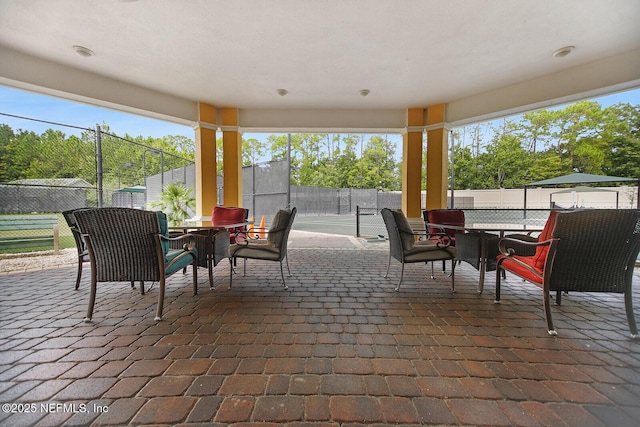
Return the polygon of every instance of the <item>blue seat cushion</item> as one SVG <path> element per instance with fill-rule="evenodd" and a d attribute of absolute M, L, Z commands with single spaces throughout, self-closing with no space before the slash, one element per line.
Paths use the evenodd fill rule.
<path fill-rule="evenodd" d="M 164 256 L 165 269 L 165 274 L 168 276 L 178 271 L 191 264 L 194 258 L 197 259 L 197 252 L 195 247 L 191 252 L 194 254 L 191 256 L 184 256 L 174 264 L 167 268 L 166 265 L 185 252 L 183 249 L 170 249 L 169 241 L 166 239 L 161 239 L 161 243 Z M 168 238 L 169 234 L 167 216 L 162 211 L 156 211 L 160 232 L 161 235 Z"/>
<path fill-rule="evenodd" d="M 184 256 L 174 264 L 173 264 L 165 270 L 166 275 L 168 276 L 186 267 L 192 263 L 195 257 L 197 260 L 197 253 L 195 247 L 192 252 L 194 256 Z M 185 253 L 185 251 L 181 249 L 170 249 L 165 256 L 166 263 L 164 264 L 166 265 L 180 255 Z"/>
<path fill-rule="evenodd" d="M 160 211 L 156 211 L 156 215 L 157 215 L 160 232 L 161 235 L 168 238 L 169 236 L 168 223 L 166 214 Z M 165 256 L 165 262 L 171 261 L 167 259 L 167 255 L 169 251 L 169 241 L 161 238 L 162 249 Z"/>

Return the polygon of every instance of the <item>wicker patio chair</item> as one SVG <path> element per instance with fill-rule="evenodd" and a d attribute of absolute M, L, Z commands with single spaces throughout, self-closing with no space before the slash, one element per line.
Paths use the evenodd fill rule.
<path fill-rule="evenodd" d="M 229 247 L 230 260 L 232 264 L 230 271 L 230 277 L 229 288 L 231 288 L 235 262 L 236 258 L 240 258 L 244 259 L 243 272 L 243 277 L 246 273 L 246 263 L 247 259 L 253 259 L 273 261 L 278 261 L 280 264 L 280 270 L 284 288 L 288 289 L 284 276 L 283 267 L 283 261 L 286 261 L 288 275 L 291 276 L 288 260 L 287 251 L 288 238 L 297 210 L 294 206 L 292 209 L 282 209 L 277 212 L 268 231 L 265 239 L 256 239 L 239 240 L 234 244 Z"/>
<path fill-rule="evenodd" d="M 62 212 L 67 224 L 71 231 L 76 244 L 78 260 L 78 268 L 75 289 L 79 289 L 79 287 L 82 275 L 83 265 L 85 262 L 89 262 L 89 255 L 88 250 L 77 224 L 74 213 L 77 210 L 69 210 Z"/>
<path fill-rule="evenodd" d="M 449 246 L 449 236 L 445 236 L 439 241 L 435 241 L 431 239 L 435 234 L 429 234 L 427 240 L 422 240 L 416 241 L 416 235 L 410 226 L 408 219 L 401 210 L 393 210 L 385 208 L 381 212 L 388 233 L 390 249 L 387 270 L 384 277 L 388 277 L 392 257 L 398 260 L 402 265 L 400 279 L 394 290 L 398 291 L 403 279 L 404 269 L 405 263 L 428 262 L 443 260 L 452 260 L 451 285 L 451 291 L 455 292 L 455 264 L 456 248 Z"/>
<path fill-rule="evenodd" d="M 461 226 L 465 226 L 465 215 L 464 210 L 458 209 L 433 209 L 429 210 L 423 210 L 423 218 L 425 223 L 440 224 L 444 226 L 430 225 L 427 231 L 430 233 L 437 235 L 445 233 L 450 237 L 450 246 L 457 247 L 456 243 L 458 235 L 467 233 L 463 230 L 452 229 L 446 227 L 446 225 Z M 442 270 L 445 271 L 446 261 L 442 261 Z M 459 255 L 459 251 L 456 249 L 458 253 L 458 263 L 460 263 Z"/>
<path fill-rule="evenodd" d="M 558 213 L 555 217 L 555 225 L 549 222 L 541 234 L 539 242 L 530 244 L 537 248 L 534 256 L 519 256 L 509 245 L 511 239 L 505 238 L 499 243 L 502 254 L 498 258 L 498 267 L 496 277 L 496 303 L 500 301 L 501 270 L 508 271 L 543 288 L 543 301 L 549 335 L 557 335 L 553 323 L 549 299 L 551 292 L 556 291 L 556 305 L 560 305 L 562 292 L 599 292 L 624 294 L 625 308 L 630 331 L 633 338 L 639 336 L 633 311 L 632 294 L 633 269 L 640 249 L 640 210 L 628 209 L 621 210 L 607 209 L 594 209 Z M 526 244 L 519 240 L 518 245 Z"/>
<path fill-rule="evenodd" d="M 193 236 L 187 235 L 169 239 L 166 215 L 161 212 L 155 212 L 126 208 L 99 208 L 76 211 L 74 214 L 87 246 L 91 265 L 91 289 L 86 321 L 91 321 L 96 297 L 97 282 L 138 281 L 159 282 L 159 293 L 155 320 L 161 320 L 162 316 L 165 290 L 165 281 L 167 277 L 189 265 L 193 265 L 193 293 L 197 295 L 197 252 L 194 247 Z M 182 249 L 169 249 L 169 241 L 178 239 L 186 242 Z M 144 286 L 141 282 L 141 292 L 144 293 Z"/>

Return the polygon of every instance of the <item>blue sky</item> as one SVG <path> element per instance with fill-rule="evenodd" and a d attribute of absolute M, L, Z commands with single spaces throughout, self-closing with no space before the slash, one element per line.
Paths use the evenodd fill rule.
<path fill-rule="evenodd" d="M 98 124 L 107 123 L 112 133 L 121 136 L 128 134 L 133 137 L 140 136 L 158 138 L 169 135 L 181 135 L 194 139 L 194 130 L 189 126 L 180 125 L 136 115 L 103 108 L 15 89 L 0 85 L 0 113 L 31 118 L 85 128 L 94 128 Z M 20 119 L 0 114 L 0 122 L 8 125 L 15 131 L 21 129 L 33 131 L 39 134 L 50 128 L 59 129 L 66 134 L 78 134 L 82 131 L 66 127 L 60 127 L 47 123 L 41 123 L 29 120 Z M 637 89 L 593 99 L 605 107 L 621 102 L 630 103 L 636 105 L 640 104 L 640 89 Z M 264 140 L 269 134 L 247 134 L 242 137 Z M 390 135 L 390 139 L 395 139 Z"/>

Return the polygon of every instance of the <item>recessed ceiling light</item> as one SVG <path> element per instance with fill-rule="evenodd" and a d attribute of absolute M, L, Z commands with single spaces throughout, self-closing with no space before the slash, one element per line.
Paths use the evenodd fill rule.
<path fill-rule="evenodd" d="M 277 92 L 280 96 L 284 96 L 288 94 L 288 91 L 285 89 L 278 89 Z"/>
<path fill-rule="evenodd" d="M 556 50 L 553 54 L 553 56 L 557 58 L 561 58 L 566 56 L 570 54 L 575 48 L 575 46 L 566 46 Z"/>
<path fill-rule="evenodd" d="M 370 92 L 371 91 L 367 89 L 364 89 L 360 90 L 359 94 L 364 97 L 366 97 Z"/>
<path fill-rule="evenodd" d="M 74 45 L 73 48 L 78 54 L 84 57 L 90 57 L 95 55 L 95 53 L 91 50 L 83 46 L 78 45 Z"/>

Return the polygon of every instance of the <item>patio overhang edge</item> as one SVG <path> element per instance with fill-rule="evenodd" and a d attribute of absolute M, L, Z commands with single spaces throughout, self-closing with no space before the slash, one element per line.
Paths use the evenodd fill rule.
<path fill-rule="evenodd" d="M 571 68 L 561 72 L 509 86 L 444 102 L 447 106 L 445 121 L 452 127 L 456 127 L 578 100 L 640 87 L 640 49 Z M 197 102 L 70 67 L 59 63 L 25 54 L 0 45 L 0 57 L 7 59 L 0 62 L 0 83 L 22 89 L 163 120 L 194 127 L 198 120 Z M 332 131 L 368 132 L 402 131 L 406 126 L 406 109 L 369 110 L 365 109 L 261 109 L 244 109 L 237 105 L 240 116 L 239 125 L 245 132 L 273 132 L 282 130 L 326 133 Z"/>

